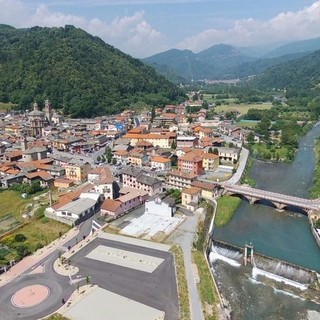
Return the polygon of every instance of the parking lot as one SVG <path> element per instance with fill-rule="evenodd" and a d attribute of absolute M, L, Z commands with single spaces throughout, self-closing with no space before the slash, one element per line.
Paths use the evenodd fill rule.
<path fill-rule="evenodd" d="M 78 276 L 84 279 L 90 278 L 90 282 L 99 286 L 99 287 L 117 295 L 121 296 L 165 313 L 165 320 L 178 320 L 178 301 L 175 272 L 173 257 L 166 246 L 155 244 L 140 240 L 125 237 L 108 235 L 102 234 L 71 257 L 71 264 L 77 266 L 80 270 Z M 103 302 L 100 307 L 104 308 Z M 118 308 L 122 308 L 121 304 Z"/>

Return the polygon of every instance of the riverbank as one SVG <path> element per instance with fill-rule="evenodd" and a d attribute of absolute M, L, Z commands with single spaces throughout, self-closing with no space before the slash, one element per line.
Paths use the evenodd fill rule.
<path fill-rule="evenodd" d="M 229 223 L 232 218 L 234 214 L 237 210 L 242 200 L 240 198 L 227 195 L 225 195 L 217 199 L 217 209 L 216 216 L 214 222 L 215 226 L 220 227 L 222 227 Z"/>
<path fill-rule="evenodd" d="M 310 195 L 312 199 L 320 198 L 320 138 L 317 138 L 316 141 L 314 148 L 314 152 L 316 160 L 316 166 L 314 170 L 314 175 L 312 188 L 311 186 L 310 190 Z"/>

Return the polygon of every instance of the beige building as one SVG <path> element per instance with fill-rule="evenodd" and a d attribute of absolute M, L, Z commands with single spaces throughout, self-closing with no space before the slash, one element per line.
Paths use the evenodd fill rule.
<path fill-rule="evenodd" d="M 171 148 L 172 143 L 176 141 L 176 134 L 174 133 L 158 134 L 135 134 L 129 133 L 122 137 L 130 140 L 131 147 L 132 146 L 136 146 L 136 144 L 140 141 L 146 141 L 150 143 L 155 147 L 166 148 Z"/>
<path fill-rule="evenodd" d="M 192 182 L 198 177 L 198 175 L 193 173 L 185 172 L 186 171 L 172 170 L 167 176 L 168 180 L 167 181 L 167 186 L 169 189 L 172 188 L 182 190 L 182 189 L 190 187 Z"/>
<path fill-rule="evenodd" d="M 203 158 L 202 165 L 204 170 L 207 171 L 214 171 L 218 168 L 219 164 L 219 155 L 217 155 L 210 153 L 205 153 L 203 154 Z"/>
<path fill-rule="evenodd" d="M 79 181 L 79 182 L 87 180 L 88 174 L 91 169 L 91 165 L 88 163 L 84 163 L 82 164 L 78 164 L 68 165 L 65 167 L 66 173 L 66 178 L 75 181 Z"/>
<path fill-rule="evenodd" d="M 198 207 L 199 201 L 200 199 L 201 189 L 196 187 L 192 187 L 182 190 L 181 196 L 181 200 L 182 200 L 181 204 L 189 210 L 191 211 L 195 211 Z"/>

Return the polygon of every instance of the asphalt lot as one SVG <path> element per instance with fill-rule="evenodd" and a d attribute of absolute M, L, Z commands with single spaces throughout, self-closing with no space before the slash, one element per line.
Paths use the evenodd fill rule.
<path fill-rule="evenodd" d="M 85 277 L 89 276 L 91 283 L 96 284 L 100 287 L 107 290 L 165 312 L 166 316 L 165 320 L 177 320 L 179 315 L 178 300 L 175 272 L 173 257 L 170 253 L 149 248 L 114 241 L 100 238 L 95 239 L 77 253 L 71 257 L 71 264 L 77 266 L 80 270 L 78 275 Z M 152 273 L 149 273 L 100 261 L 87 258 L 86 255 L 99 245 L 101 245 L 165 259 Z"/>

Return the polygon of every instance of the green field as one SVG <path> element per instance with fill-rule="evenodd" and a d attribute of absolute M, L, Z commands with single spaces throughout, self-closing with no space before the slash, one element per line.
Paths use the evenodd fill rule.
<path fill-rule="evenodd" d="M 20 221 L 22 220 L 21 214 L 22 214 L 24 210 L 29 203 L 32 203 L 32 199 L 23 199 L 18 192 L 9 190 L 6 190 L 0 193 L 0 218 L 8 214 L 12 214 L 13 217 Z"/>
<path fill-rule="evenodd" d="M 56 239 L 62 234 L 66 233 L 71 227 L 67 225 L 45 217 L 32 221 L 12 234 L 11 236 L 5 239 L 5 242 L 10 242 L 14 238 L 16 234 L 22 234 L 26 236 L 27 240 L 26 239 L 27 245 L 31 252 L 35 251 L 38 244 L 44 246 Z"/>
<path fill-rule="evenodd" d="M 272 105 L 271 103 L 266 103 L 262 104 L 233 104 L 217 106 L 213 109 L 217 112 L 220 112 L 237 111 L 241 114 L 245 114 L 247 113 L 249 109 L 253 109 L 266 110 L 271 109 Z"/>

